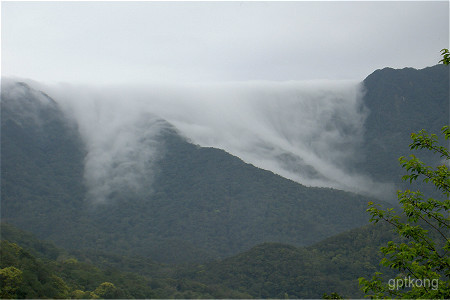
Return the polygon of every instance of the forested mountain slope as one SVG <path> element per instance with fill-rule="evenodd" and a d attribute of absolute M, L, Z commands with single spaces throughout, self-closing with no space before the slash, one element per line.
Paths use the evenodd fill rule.
<path fill-rule="evenodd" d="M 149 267 L 147 260 L 141 258 L 109 257 L 108 261 L 96 259 L 93 263 L 80 252 L 78 257 L 62 249 L 55 247 L 52 243 L 40 241 L 30 234 L 22 231 L 8 224 L 2 223 L 1 227 L 0 262 L 1 282 L 0 297 L 4 299 L 13 298 L 25 299 L 48 298 L 92 299 L 105 298 L 129 299 L 170 298 L 251 298 L 248 294 L 236 292 L 218 284 L 210 286 L 185 278 L 181 279 L 172 278 L 170 274 L 159 272 L 158 276 L 144 276 L 135 271 L 125 272 L 108 264 L 113 264 L 119 260 L 136 261 L 140 267 L 144 266 Z M 151 269 L 168 269 L 173 274 L 176 268 L 151 263 Z M 132 268 L 132 263 L 127 266 L 121 265 L 122 269 Z M 155 273 L 159 271 L 151 270 Z"/>
<path fill-rule="evenodd" d="M 343 233 L 311 246 L 298 248 L 291 245 L 276 243 L 264 243 L 236 256 L 204 264 L 192 264 L 176 266 L 160 264 L 138 256 L 130 257 L 83 250 L 69 251 L 55 247 L 52 243 L 40 241 L 30 234 L 22 231 L 8 224 L 1 223 L 2 242 L 1 247 L 1 268 L 18 268 L 24 276 L 14 292 L 17 297 L 34 298 L 39 297 L 90 298 L 98 295 L 109 298 L 256 298 L 320 298 L 326 293 L 337 292 L 341 295 L 352 298 L 359 298 L 363 296 L 358 287 L 358 277 L 369 276 L 376 271 L 381 271 L 379 247 L 395 237 L 387 224 L 369 225 Z M 114 288 L 101 289 L 103 282 L 111 283 Z M 382 269 L 386 276 L 395 276 L 388 270 Z"/>
<path fill-rule="evenodd" d="M 54 241 L 57 245 L 72 249 L 84 249 L 99 250 L 116 254 L 138 255 L 166 262 L 190 262 L 205 261 L 233 255 L 265 242 L 289 243 L 296 246 L 309 245 L 346 230 L 367 224 L 369 216 L 365 211 L 369 199 L 363 196 L 331 189 L 306 187 L 277 175 L 257 168 L 222 150 L 193 145 L 178 134 L 176 128 L 162 120 L 163 128 L 155 138 L 155 143 L 163 150 L 153 166 L 152 178 L 142 178 L 142 188 L 137 192 L 130 189 L 119 190 L 109 194 L 105 203 L 92 203 L 87 196 L 88 191 L 84 176 L 84 167 L 87 151 L 76 124 L 63 113 L 57 101 L 23 83 L 2 84 L 1 107 L 1 177 L 2 220 L 34 233 L 40 238 Z M 362 151 L 366 159 L 358 168 L 372 175 L 377 180 L 398 183 L 402 170 L 398 166 L 397 157 L 408 154 L 409 134 L 423 128 L 435 132 L 448 122 L 448 69 L 437 66 L 421 70 L 407 69 L 400 70 L 386 69 L 376 71 L 365 80 L 366 93 L 364 102 L 369 110 L 366 126 L 365 142 Z"/>
<path fill-rule="evenodd" d="M 363 296 L 358 286 L 358 278 L 364 276 L 369 277 L 376 271 L 382 271 L 388 275 L 392 275 L 391 271 L 380 267 L 379 262 L 381 258 L 380 247 L 395 237 L 388 225 L 379 223 L 375 226 L 369 225 L 340 234 L 309 247 L 294 247 L 289 245 L 276 243 L 267 243 L 259 245 L 241 254 L 222 260 L 192 268 L 183 275 L 206 284 L 218 282 L 227 287 L 239 291 L 248 293 L 256 298 L 283 298 L 287 296 L 291 298 L 321 298 L 325 293 L 330 294 L 334 292 L 349 298 L 362 298 Z"/>
<path fill-rule="evenodd" d="M 85 189 L 83 181 L 83 162 L 85 154 L 84 148 L 75 124 L 68 122 L 55 101 L 43 93 L 32 89 L 23 83 L 16 83 L 11 87 L 3 81 L 1 99 L 1 202 L 1 219 L 15 224 L 20 228 L 35 232 L 39 237 L 52 239 L 58 236 L 65 241 L 66 245 L 72 241 L 78 227 L 82 222 L 80 218 L 84 209 L 84 200 Z"/>
<path fill-rule="evenodd" d="M 449 67 L 441 64 L 419 70 L 411 68 L 398 69 L 386 68 L 373 72 L 364 81 L 365 90 L 364 103 L 370 112 L 365 123 L 365 136 L 362 151 L 365 158 L 359 166 L 360 170 L 364 170 L 373 177 L 381 181 L 400 183 L 403 172 L 398 163 L 398 157 L 409 155 L 410 134 L 424 129 L 431 133 L 439 133 L 442 127 L 449 124 L 450 113 L 449 106 Z M 423 159 L 434 161 L 428 153 Z"/>
<path fill-rule="evenodd" d="M 73 249 L 96 249 L 118 253 L 137 254 L 168 262 L 202 261 L 235 254 L 263 242 L 282 242 L 297 245 L 308 245 L 339 232 L 365 224 L 369 220 L 365 210 L 368 199 L 359 195 L 326 188 L 309 188 L 248 164 L 222 150 L 195 146 L 179 136 L 174 128 L 167 124 L 157 137 L 165 152 L 155 165 L 155 178 L 138 194 L 125 191 L 110 195 L 107 203 L 94 204 L 87 200 L 83 176 L 83 164 L 86 152 L 75 125 L 65 118 L 57 103 L 41 92 L 37 91 L 22 83 L 15 83 L 2 89 L 2 219 L 34 233 L 39 237 L 55 241 L 58 245 Z"/>

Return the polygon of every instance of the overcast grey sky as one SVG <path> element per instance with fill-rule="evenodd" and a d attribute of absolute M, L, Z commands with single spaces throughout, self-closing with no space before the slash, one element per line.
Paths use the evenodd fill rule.
<path fill-rule="evenodd" d="M 237 2 L 2 2 L 2 75 L 23 77 L 45 82 L 103 83 L 173 81 L 235 81 L 256 80 L 363 79 L 377 69 L 389 66 L 397 68 L 410 67 L 421 68 L 435 64 L 440 60 L 439 50 L 449 46 L 449 1 L 433 2 L 308 2 L 302 1 L 280 2 Z"/>

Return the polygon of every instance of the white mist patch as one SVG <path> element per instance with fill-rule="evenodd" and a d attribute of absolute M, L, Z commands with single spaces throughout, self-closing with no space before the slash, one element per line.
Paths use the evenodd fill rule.
<path fill-rule="evenodd" d="M 91 197 L 105 199 L 107 194 L 119 187 L 137 189 L 145 176 L 150 176 L 152 164 L 158 157 L 160 151 L 156 137 L 163 126 L 159 120 L 163 119 L 172 124 L 183 135 L 191 141 L 202 146 L 221 148 L 247 162 L 308 186 L 329 187 L 382 197 L 392 192 L 392 188 L 375 182 L 354 172 L 351 166 L 359 158 L 358 150 L 363 138 L 364 123 L 367 113 L 362 103 L 363 89 L 362 84 L 352 81 L 292 81 L 288 82 L 253 82 L 177 85 L 156 85 L 133 87 L 113 87 L 93 88 L 65 86 L 51 89 L 55 99 L 60 99 L 66 108 L 75 116 L 88 149 L 85 170 L 85 178 L 91 188 Z"/>
<path fill-rule="evenodd" d="M 101 203 L 120 195 L 119 197 L 132 197 L 150 188 L 154 174 L 154 164 L 161 154 L 163 148 L 156 139 L 160 131 L 165 125 L 158 117 L 139 108 L 134 101 L 129 101 L 125 98 L 116 97 L 90 88 L 76 88 L 65 85 L 63 89 L 54 89 L 55 97 L 61 104 L 68 115 L 74 117 L 87 149 L 84 176 L 88 189 L 88 198 L 95 203 Z"/>

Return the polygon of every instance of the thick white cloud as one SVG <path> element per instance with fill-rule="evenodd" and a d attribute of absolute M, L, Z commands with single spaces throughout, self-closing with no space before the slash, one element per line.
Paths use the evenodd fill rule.
<path fill-rule="evenodd" d="M 45 81 L 60 81 L 98 83 L 115 82 L 195 81 L 341 79 L 362 79 L 376 69 L 384 67 L 423 67 L 433 65 L 439 60 L 439 50 L 448 46 L 449 34 L 448 22 L 449 2 L 302 2 L 245 2 L 2 2 L 2 73 Z"/>
<path fill-rule="evenodd" d="M 165 124 L 161 119 L 170 123 L 183 135 L 191 141 L 202 146 L 221 148 L 260 168 L 266 169 L 308 186 L 322 186 L 363 193 L 388 199 L 394 193 L 391 186 L 383 185 L 357 173 L 352 168 L 353 163 L 363 158 L 357 156 L 363 139 L 363 126 L 367 112 L 362 103 L 363 86 L 356 81 L 296 81 L 282 82 L 256 81 L 233 83 L 160 85 L 124 87 L 86 87 L 74 85 L 44 86 L 39 87 L 60 103 L 69 116 L 73 116 L 77 122 L 88 151 L 85 163 L 85 178 L 90 188 L 90 198 L 100 201 L 119 191 L 138 191 L 141 186 L 150 186 L 155 171 L 156 161 L 164 155 L 165 150 L 158 137 Z"/>

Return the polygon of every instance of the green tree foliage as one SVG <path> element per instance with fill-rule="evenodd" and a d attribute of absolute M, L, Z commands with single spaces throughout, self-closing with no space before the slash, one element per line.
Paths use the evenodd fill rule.
<path fill-rule="evenodd" d="M 449 65 L 450 63 L 450 53 L 449 49 L 444 48 L 444 49 L 441 50 L 441 55 L 444 57 L 438 62 L 441 62 L 446 65 Z"/>
<path fill-rule="evenodd" d="M 120 298 L 120 293 L 113 283 L 108 282 L 104 282 L 98 286 L 93 292 L 97 295 L 102 298 L 109 299 L 116 298 Z"/>
<path fill-rule="evenodd" d="M 14 243 L 3 240 L 2 239 L 0 253 L 1 258 L 0 267 L 1 294 L 3 298 L 68 298 L 70 290 L 64 280 L 53 271 L 50 264 L 38 259 L 28 252 Z"/>
<path fill-rule="evenodd" d="M 1 286 L 0 295 L 1 299 L 12 299 L 17 298 L 16 292 L 19 286 L 22 281 L 22 271 L 14 267 L 7 267 L 0 270 L 0 288 Z"/>
<path fill-rule="evenodd" d="M 2 238 L 11 239 L 1 241 L 0 256 L 0 270 L 1 298 L 46 298 L 97 299 L 101 298 L 110 299 L 121 299 L 180 298 L 184 299 L 191 298 L 248 298 L 248 294 L 237 292 L 220 284 L 207 285 L 188 278 L 180 278 L 176 276 L 178 267 L 150 263 L 145 259 L 138 257 L 128 258 L 116 255 L 76 251 L 77 257 L 72 257 L 73 253 L 56 247 L 52 243 L 40 241 L 33 236 L 10 225 L 1 223 Z M 120 266 L 127 271 L 119 270 Z M 152 270 L 142 271 L 148 268 Z"/>
<path fill-rule="evenodd" d="M 432 183 L 441 194 L 441 199 L 426 198 L 420 191 L 398 191 L 398 197 L 403 209 L 401 216 L 397 215 L 393 209 L 382 210 L 375 203 L 369 203 L 370 208 L 368 210 L 372 216 L 371 221 L 376 223 L 382 219 L 392 225 L 403 241 L 399 242 L 390 241 L 381 251 L 385 256 L 381 261 L 382 265 L 401 271 L 396 277 L 389 279 L 386 283 L 386 278 L 382 278 L 381 273 L 377 273 L 369 280 L 363 278 L 359 279 L 361 287 L 368 297 L 437 298 L 450 298 L 450 233 L 450 218 L 449 214 L 450 206 L 450 173 L 449 169 L 450 155 L 447 148 L 439 145 L 437 134 L 428 134 L 424 129 L 418 133 L 411 133 L 412 142 L 410 146 L 411 150 L 419 149 L 425 149 L 440 156 L 442 164 L 435 167 L 428 166 L 414 155 L 399 158 L 400 164 L 409 172 L 402 179 L 411 183 L 420 178 L 426 183 Z M 445 140 L 450 140 L 450 126 L 443 126 L 442 131 Z"/>

